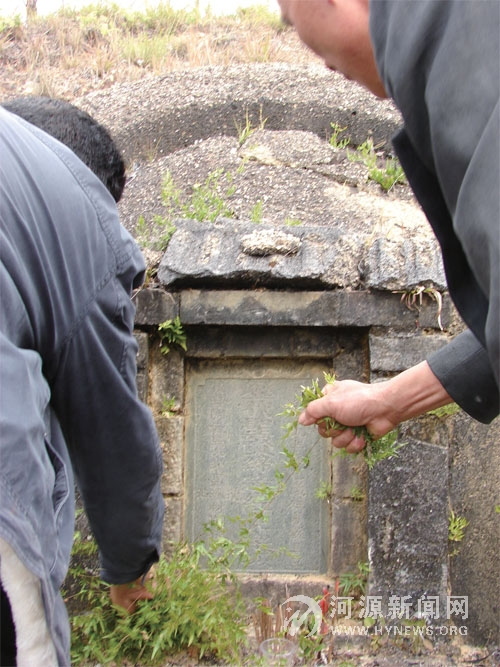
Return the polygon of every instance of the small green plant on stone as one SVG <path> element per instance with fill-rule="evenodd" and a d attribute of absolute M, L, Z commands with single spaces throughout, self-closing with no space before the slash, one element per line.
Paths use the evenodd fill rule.
<path fill-rule="evenodd" d="M 234 194 L 235 188 L 232 175 L 228 172 L 224 173 L 223 169 L 218 169 L 210 173 L 203 184 L 195 184 L 192 189 L 192 193 L 189 201 L 181 206 L 182 211 L 185 216 L 197 220 L 201 222 L 205 221 L 214 222 L 219 216 L 232 217 L 235 215 L 226 202 L 226 200 Z M 220 181 L 224 178 L 227 186 L 221 195 L 219 192 L 222 186 Z"/>
<path fill-rule="evenodd" d="M 351 427 L 356 435 L 365 438 L 365 448 L 361 451 L 369 469 L 372 469 L 375 464 L 384 459 L 396 456 L 399 450 L 405 443 L 398 442 L 398 432 L 395 430 L 375 440 L 365 426 L 348 427 L 326 416 L 323 421 L 328 430 L 344 430 Z M 299 416 L 311 401 L 321 398 L 323 394 L 319 386 L 319 379 L 312 380 L 311 386 L 302 386 L 301 394 L 297 396 L 297 403 L 291 403 L 286 405 L 281 415 L 293 419 L 285 425 L 285 439 L 297 428 Z M 324 379 L 327 384 L 335 383 L 335 375 L 324 373 Z M 348 455 L 344 450 L 340 450 L 337 455 Z"/>
<path fill-rule="evenodd" d="M 339 589 L 344 596 L 357 597 L 365 595 L 370 569 L 368 563 L 359 561 L 357 565 L 357 571 L 353 573 L 345 573 L 339 577 Z"/>
<path fill-rule="evenodd" d="M 178 315 L 173 319 L 169 319 L 158 325 L 158 331 L 161 339 L 160 348 L 162 354 L 167 355 L 170 351 L 172 345 L 177 345 L 185 351 L 187 350 L 187 344 L 186 335 L 179 317 Z"/>
<path fill-rule="evenodd" d="M 342 150 L 346 148 L 350 142 L 350 138 L 346 137 L 339 139 L 340 135 L 344 133 L 347 128 L 346 127 L 342 127 L 337 123 L 329 123 L 332 130 L 332 134 L 329 141 L 330 145 L 334 148 L 338 150 Z"/>
<path fill-rule="evenodd" d="M 384 168 L 374 167 L 369 171 L 369 177 L 380 185 L 384 191 L 390 191 L 394 185 L 398 183 L 402 184 L 406 182 L 404 171 L 397 159 L 389 157 L 385 160 L 385 164 Z"/>
<path fill-rule="evenodd" d="M 248 138 L 257 130 L 264 129 L 267 119 L 263 119 L 262 112 L 262 105 L 260 108 L 259 121 L 259 125 L 256 127 L 253 126 L 250 118 L 248 110 L 246 110 L 245 115 L 245 123 L 241 124 L 235 121 L 235 126 L 237 131 L 238 137 L 238 142 L 240 146 L 245 143 Z"/>
<path fill-rule="evenodd" d="M 254 206 L 251 211 L 250 215 L 250 219 L 252 223 L 258 224 L 262 224 L 263 215 L 262 211 L 263 207 L 263 201 L 259 200 Z"/>
<path fill-rule="evenodd" d="M 349 494 L 351 499 L 355 501 L 359 502 L 363 501 L 365 497 L 365 493 L 359 487 L 355 486 L 353 486 L 350 490 Z"/>
<path fill-rule="evenodd" d="M 455 512 L 451 509 L 449 517 L 449 525 L 448 538 L 450 542 L 461 542 L 465 535 L 465 530 L 469 523 L 465 518 L 455 514 Z"/>
<path fill-rule="evenodd" d="M 236 192 L 231 172 L 225 172 L 222 168 L 210 172 L 203 183 L 193 185 L 191 195 L 183 199 L 181 190 L 176 186 L 170 171 L 165 174 L 162 187 L 162 203 L 166 210 L 165 216 L 157 216 L 161 220 L 165 220 L 164 225 L 169 229 L 173 229 L 172 221 L 177 217 L 185 217 L 202 222 L 214 222 L 218 216 L 231 217 L 235 215 L 226 201 Z"/>
<path fill-rule="evenodd" d="M 405 183 L 406 179 L 402 168 L 398 160 L 394 158 L 387 158 L 383 168 L 378 167 L 378 157 L 372 139 L 369 138 L 359 146 L 356 151 L 348 151 L 348 158 L 352 161 L 356 161 L 363 162 L 368 169 L 368 174 L 370 179 L 378 183 L 385 191 L 389 191 L 396 183 Z"/>
<path fill-rule="evenodd" d="M 303 224 L 301 220 L 296 218 L 291 218 L 287 217 L 285 220 L 284 224 L 287 226 L 299 226 Z"/>
<path fill-rule="evenodd" d="M 167 217 L 155 215 L 150 229 L 143 215 L 139 217 L 136 227 L 136 237 L 139 244 L 142 248 L 149 248 L 153 250 L 165 251 L 176 229 L 172 221 Z"/>
<path fill-rule="evenodd" d="M 165 395 L 162 400 L 161 416 L 170 418 L 174 415 L 175 401 L 175 397 L 168 399 Z"/>
<path fill-rule="evenodd" d="M 318 499 L 325 500 L 330 500 L 333 490 L 331 482 L 322 481 L 316 491 L 315 494 Z"/>

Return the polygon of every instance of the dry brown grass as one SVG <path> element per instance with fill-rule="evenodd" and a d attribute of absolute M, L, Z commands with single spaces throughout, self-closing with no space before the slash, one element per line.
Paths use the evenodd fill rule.
<path fill-rule="evenodd" d="M 105 88 L 120 82 L 136 80 L 177 70 L 208 65 L 223 65 L 258 62 L 307 62 L 317 60 L 299 41 L 294 31 L 281 25 L 277 16 L 262 8 L 242 11 L 231 17 L 214 18 L 194 12 L 174 11 L 167 5 L 141 13 L 128 13 L 115 7 L 90 6 L 78 12 L 59 12 L 45 18 L 35 18 L 25 24 L 0 19 L 0 65 L 2 72 L 0 83 L 0 101 L 22 94 L 48 95 L 69 100 L 94 90 Z"/>

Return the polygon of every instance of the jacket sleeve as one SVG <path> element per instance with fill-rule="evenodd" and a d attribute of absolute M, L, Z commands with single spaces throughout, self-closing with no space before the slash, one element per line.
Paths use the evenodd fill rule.
<path fill-rule="evenodd" d="M 138 398 L 136 390 L 136 358 L 137 346 L 133 333 L 134 307 L 130 298 L 131 288 L 141 272 L 142 258 L 137 250 L 121 273 L 112 275 L 100 288 L 84 319 L 67 342 L 60 362 L 56 381 L 53 386 L 53 400 L 68 444 L 76 478 L 91 526 L 99 547 L 103 579 L 112 584 L 126 583 L 136 579 L 159 557 L 164 507 L 160 486 L 162 462 L 156 429 L 150 411 Z"/>
<path fill-rule="evenodd" d="M 483 288 L 479 281 L 482 271 L 473 272 L 463 246 L 453 227 L 454 223 L 438 181 L 416 153 L 405 129 L 402 129 L 393 140 L 399 158 L 414 192 L 434 230 L 441 247 L 451 297 L 469 329 L 428 359 L 433 371 L 450 395 L 466 412 L 479 421 L 489 423 L 500 411 L 499 391 L 497 381 L 499 340 L 498 313 L 500 293 L 497 283 L 498 265 L 494 258 L 498 253 L 498 240 L 492 238 L 499 233 L 492 230 L 498 223 L 498 212 L 492 202 L 495 180 L 499 171 L 493 169 L 493 184 L 485 177 L 483 184 L 476 183 L 475 196 L 464 197 L 461 206 L 465 210 L 465 199 L 469 200 L 468 218 L 476 223 L 468 225 L 476 230 L 478 236 L 476 245 L 469 240 L 466 249 L 470 258 L 475 253 L 476 266 L 481 260 L 479 249 L 483 247 L 488 250 L 483 254 L 483 271 L 489 272 L 490 289 L 485 287 L 487 279 L 482 277 Z M 477 202 L 477 220 L 473 215 L 474 202 Z M 492 205 L 489 211 L 483 208 L 488 202 Z M 488 191 L 479 192 L 479 187 L 486 187 Z M 475 248 L 474 253 L 470 252 L 471 244 Z M 478 233 L 481 227 L 484 232 L 483 236 Z"/>
<path fill-rule="evenodd" d="M 62 430 L 76 478 L 100 551 L 103 577 L 110 583 L 127 583 L 139 577 L 157 557 L 161 546 L 163 504 L 160 482 L 162 468 L 160 448 L 152 415 L 136 394 L 136 343 L 133 333 L 134 308 L 129 295 L 144 277 L 144 261 L 133 239 L 120 224 L 115 201 L 98 178 L 68 148 L 40 130 L 0 109 L 2 152 L 1 204 L 2 332 L 8 332 L 9 342 L 20 350 L 16 362 L 30 351 L 41 361 L 35 389 L 46 385 L 48 402 Z M 28 405 L 20 407 L 15 432 L 35 438 L 33 409 Z M 73 530 L 65 512 L 50 503 L 50 519 L 59 538 Z M 30 498 L 43 481 L 39 472 L 24 492 Z M 54 465 L 46 465 L 50 481 L 53 486 Z M 35 533 L 47 532 L 43 521 L 36 526 Z M 46 460 L 43 430 L 39 448 Z M 36 505 L 32 514 L 38 518 L 41 513 Z M 22 408 L 31 413 L 22 421 Z M 28 381 L 24 391 L 34 393 Z M 64 550 L 69 540 L 62 539 Z"/>
<path fill-rule="evenodd" d="M 498 389 L 487 352 L 474 336 L 471 331 L 467 330 L 453 339 L 450 343 L 433 354 L 427 360 L 433 372 L 451 397 L 466 412 L 475 419 L 483 423 L 489 423 L 498 415 L 500 408 L 500 398 Z"/>

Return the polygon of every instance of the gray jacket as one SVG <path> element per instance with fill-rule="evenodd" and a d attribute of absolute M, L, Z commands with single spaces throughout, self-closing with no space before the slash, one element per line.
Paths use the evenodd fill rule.
<path fill-rule="evenodd" d="M 469 329 L 429 359 L 430 366 L 450 395 L 471 415 L 480 421 L 489 422 L 499 413 L 500 329 L 500 115 L 499 96 L 500 74 L 500 3 L 496 0 L 372 0 L 370 7 L 371 33 L 378 69 L 387 91 L 402 113 L 405 128 L 394 138 L 394 144 L 409 181 L 427 216 L 441 245 L 450 295 Z"/>
<path fill-rule="evenodd" d="M 137 348 L 133 333 L 134 308 L 130 298 L 131 290 L 140 284 L 146 267 L 134 241 L 119 223 L 115 202 L 104 186 L 69 149 L 42 132 L 0 108 L 0 486 L 0 536 L 9 542 L 26 567 L 40 577 L 45 611 L 61 665 L 69 664 L 69 627 L 59 588 L 67 571 L 73 534 L 74 507 L 73 480 L 74 472 L 100 552 L 103 578 L 110 583 L 126 583 L 138 578 L 159 556 L 162 529 L 163 503 L 160 487 L 162 464 L 157 435 L 151 413 L 137 398 L 135 382 Z"/>

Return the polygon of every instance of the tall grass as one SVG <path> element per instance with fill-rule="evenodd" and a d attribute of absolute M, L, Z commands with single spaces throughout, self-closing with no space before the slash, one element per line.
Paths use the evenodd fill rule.
<path fill-rule="evenodd" d="M 121 8 L 116 4 L 90 4 L 78 10 L 64 8 L 46 17 L 33 17 L 25 24 L 19 17 L 9 18 L 0 17 L 0 65 L 3 69 L 0 84 L 0 99 L 22 93 L 58 95 L 67 99 L 94 89 L 120 82 L 139 79 L 149 74 L 161 75 L 170 71 L 206 65 L 222 65 L 256 62 L 297 62 L 297 49 L 304 53 L 303 62 L 311 59 L 293 31 L 283 26 L 278 13 L 257 4 L 253 7 L 235 10 L 232 16 L 214 17 L 209 10 L 177 10 L 167 2 L 141 11 L 132 11 Z"/>

